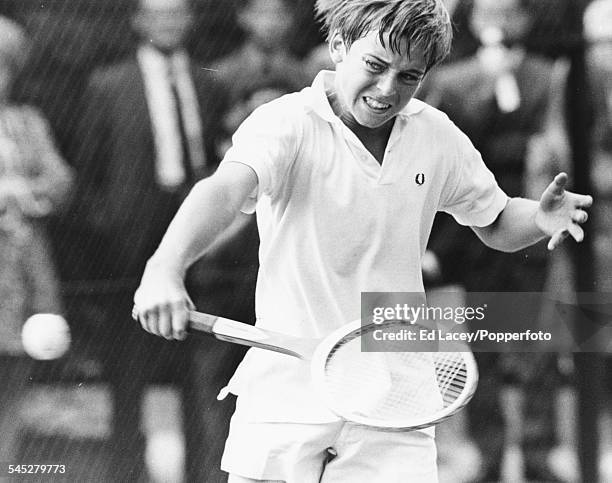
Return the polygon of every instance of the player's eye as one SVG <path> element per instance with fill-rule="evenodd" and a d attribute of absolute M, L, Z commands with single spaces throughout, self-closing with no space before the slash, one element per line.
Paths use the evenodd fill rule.
<path fill-rule="evenodd" d="M 384 65 L 378 62 L 368 59 L 364 59 L 364 61 L 367 67 L 370 71 L 375 73 L 379 73 L 384 71 Z"/>
<path fill-rule="evenodd" d="M 405 84 L 408 85 L 412 85 L 417 84 L 422 80 L 422 76 L 418 74 L 414 73 L 406 73 L 400 75 L 400 81 Z"/>

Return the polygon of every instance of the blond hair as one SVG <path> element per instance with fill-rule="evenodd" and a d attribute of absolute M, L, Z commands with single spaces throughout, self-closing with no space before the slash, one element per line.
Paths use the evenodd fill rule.
<path fill-rule="evenodd" d="M 329 38 L 336 33 L 340 34 L 348 48 L 355 41 L 373 32 L 377 32 L 382 45 L 385 46 L 385 35 L 388 36 L 389 48 L 399 54 L 402 41 L 408 42 L 408 53 L 413 45 L 422 49 L 429 69 L 443 60 L 450 51 L 452 39 L 452 28 L 450 16 L 442 0 L 317 0 L 315 8 L 317 16 Z"/>

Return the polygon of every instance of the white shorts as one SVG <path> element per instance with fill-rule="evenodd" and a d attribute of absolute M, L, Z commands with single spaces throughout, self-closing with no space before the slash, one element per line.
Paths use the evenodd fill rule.
<path fill-rule="evenodd" d="M 438 483 L 435 438 L 420 431 L 406 432 L 392 432 L 378 430 L 341 421 L 329 423 L 314 424 L 271 422 L 252 422 L 241 415 L 239 397 L 236 411 L 231 421 L 230 430 L 221 464 L 221 469 L 233 475 L 256 480 L 273 480 L 288 483 L 395 483 Z"/>

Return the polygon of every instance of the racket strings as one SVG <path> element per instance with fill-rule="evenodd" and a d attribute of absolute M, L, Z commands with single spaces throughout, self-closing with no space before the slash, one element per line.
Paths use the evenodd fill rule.
<path fill-rule="evenodd" d="M 441 352 L 433 354 L 436 376 L 438 384 L 444 403 L 444 407 L 451 405 L 454 401 L 458 399 L 465 389 L 467 382 L 467 367 L 460 353 L 452 352 Z"/>
<path fill-rule="evenodd" d="M 329 354 L 325 370 L 325 379 L 326 391 L 340 413 L 349 417 L 356 416 L 385 421 L 428 419 L 452 405 L 462 394 L 466 386 L 467 370 L 461 353 L 449 352 L 361 352 L 361 333 L 341 341 Z"/>
<path fill-rule="evenodd" d="M 421 403 L 428 393 L 423 384 L 419 387 L 414 383 L 406 384 L 407 375 L 392 369 L 406 362 L 400 353 L 360 353 L 361 358 L 346 346 L 330 359 L 326 369 L 326 380 L 328 391 L 331 397 L 345 413 L 357 414 L 365 417 L 386 418 L 398 417 L 402 414 L 414 414 L 425 411 Z M 418 371 L 411 370 L 413 378 L 419 377 Z M 415 368 L 414 360 L 411 369 Z"/>

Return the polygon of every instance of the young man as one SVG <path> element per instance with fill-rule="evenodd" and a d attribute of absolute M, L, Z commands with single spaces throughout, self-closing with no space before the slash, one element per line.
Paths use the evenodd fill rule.
<path fill-rule="evenodd" d="M 590 197 L 565 192 L 566 174 L 558 175 L 539 201 L 507 198 L 469 141 L 442 113 L 412 98 L 426 73 L 446 56 L 451 42 L 451 22 L 441 0 L 340 0 L 316 5 L 329 33 L 330 54 L 337 72 L 321 72 L 311 87 L 259 107 L 234 135 L 233 144 L 216 174 L 195 186 L 175 217 L 155 255 L 150 259 L 135 297 L 134 315 L 147 331 L 169 338 L 183 338 L 191 303 L 183 282 L 186 268 L 203 253 L 240 210 L 257 212 L 261 243 L 256 300 L 257 326 L 304 337 L 320 337 L 360 316 L 361 291 L 423 291 L 421 260 L 436 210 L 450 212 L 459 223 L 472 226 L 486 244 L 502 250 L 516 250 L 550 235 L 549 248 L 555 248 L 568 234 L 580 242 Z M 384 432 L 343 422 L 325 409 L 308 388 L 308 364 L 277 354 L 251 349 L 230 382 L 229 390 L 239 396 L 222 464 L 232 481 L 326 482 L 331 481 L 437 482 L 435 443 L 432 429 L 403 433 Z M 326 464 L 329 447 L 337 455 Z"/>

